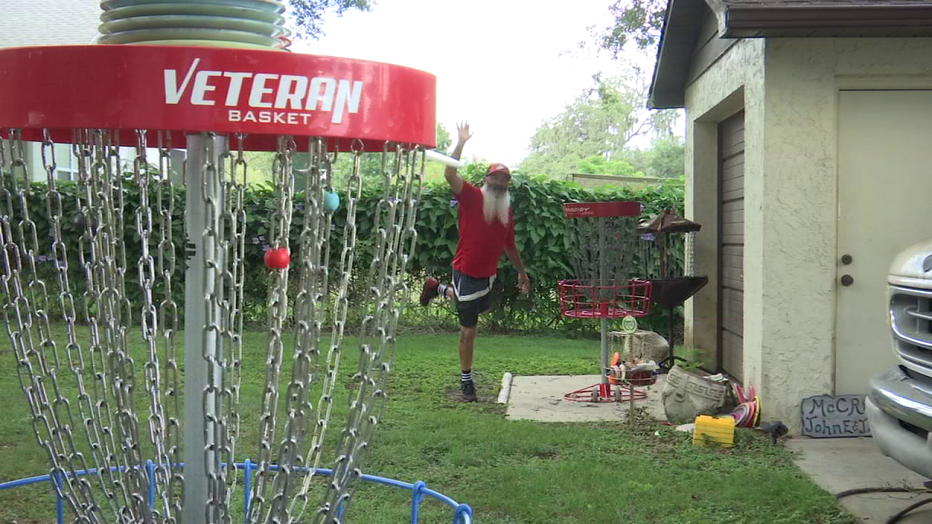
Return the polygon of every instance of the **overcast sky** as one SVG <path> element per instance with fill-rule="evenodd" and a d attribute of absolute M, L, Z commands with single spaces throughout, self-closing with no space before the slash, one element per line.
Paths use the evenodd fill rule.
<path fill-rule="evenodd" d="M 617 72 L 618 65 L 607 57 L 587 58 L 577 51 L 579 41 L 590 38 L 587 28 L 593 25 L 603 26 L 611 20 L 608 10 L 611 0 L 473 0 L 462 2 L 443 0 L 379 0 L 370 13 L 353 12 L 328 20 L 324 28 L 326 35 L 319 41 L 294 45 L 294 51 L 365 59 L 414 67 L 435 74 L 438 79 L 438 99 L 437 118 L 454 136 L 456 122 L 467 118 L 474 134 L 463 153 L 466 158 L 474 156 L 514 165 L 525 157 L 530 137 L 543 120 L 556 114 L 591 82 L 591 76 L 598 71 Z M 652 72 L 652 58 L 639 56 L 638 61 Z"/>

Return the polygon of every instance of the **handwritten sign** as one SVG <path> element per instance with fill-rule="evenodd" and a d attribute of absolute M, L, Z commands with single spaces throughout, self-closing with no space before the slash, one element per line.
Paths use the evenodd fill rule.
<path fill-rule="evenodd" d="M 802 435 L 818 438 L 863 437 L 871 435 L 865 408 L 866 395 L 845 395 L 839 396 L 821 395 L 804 398 L 801 404 L 802 428 Z"/>

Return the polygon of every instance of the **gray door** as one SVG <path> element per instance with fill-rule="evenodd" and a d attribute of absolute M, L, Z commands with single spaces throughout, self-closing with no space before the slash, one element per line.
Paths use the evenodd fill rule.
<path fill-rule="evenodd" d="M 744 111 L 718 124 L 719 160 L 719 290 L 719 359 L 722 369 L 739 380 L 743 380 L 743 264 L 744 240 Z"/>
<path fill-rule="evenodd" d="M 835 394 L 862 394 L 868 392 L 869 378 L 896 364 L 891 333 L 887 323 L 888 308 L 886 285 L 890 264 L 897 253 L 914 244 L 932 238 L 932 208 L 929 204 L 932 189 L 932 90 L 888 90 L 884 91 L 842 91 L 839 95 L 838 130 L 838 219 L 835 360 Z M 850 277 L 845 286 L 841 279 L 846 275 Z"/>

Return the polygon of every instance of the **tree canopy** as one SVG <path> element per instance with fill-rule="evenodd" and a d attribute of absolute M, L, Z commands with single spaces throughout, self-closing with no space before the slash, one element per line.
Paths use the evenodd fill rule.
<path fill-rule="evenodd" d="M 340 15 L 349 10 L 356 9 L 362 11 L 370 11 L 375 2 L 371 0 L 288 0 L 288 14 L 294 25 L 297 38 L 312 39 L 319 39 L 323 34 L 323 19 L 326 14 L 332 12 Z"/>
<path fill-rule="evenodd" d="M 629 43 L 633 42 L 640 50 L 651 49 L 658 43 L 668 0 L 616 0 L 608 9 L 613 20 L 606 26 L 592 28 L 598 45 L 603 49 L 611 52 L 613 57 L 618 57 Z"/>
<path fill-rule="evenodd" d="M 580 162 L 589 159 L 587 169 L 593 169 L 592 157 L 601 156 L 608 160 L 623 158 L 633 139 L 653 133 L 657 137 L 672 137 L 672 127 L 676 118 L 676 112 L 664 111 L 648 112 L 644 105 L 648 86 L 634 70 L 624 74 L 613 77 L 603 77 L 600 73 L 593 76 L 594 84 L 579 95 L 557 115 L 546 120 L 540 125 L 531 139 L 530 153 L 520 166 L 524 172 L 562 179 L 580 170 Z"/>

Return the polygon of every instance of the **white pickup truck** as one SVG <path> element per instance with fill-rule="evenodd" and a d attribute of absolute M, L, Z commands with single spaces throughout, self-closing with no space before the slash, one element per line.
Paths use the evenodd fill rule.
<path fill-rule="evenodd" d="M 891 266 L 888 278 L 889 324 L 893 349 L 899 361 L 898 365 L 871 379 L 871 386 L 866 405 L 872 435 L 882 451 L 906 467 L 928 478 L 932 478 L 932 389 L 932 241 L 926 241 L 911 247 L 897 255 Z"/>

